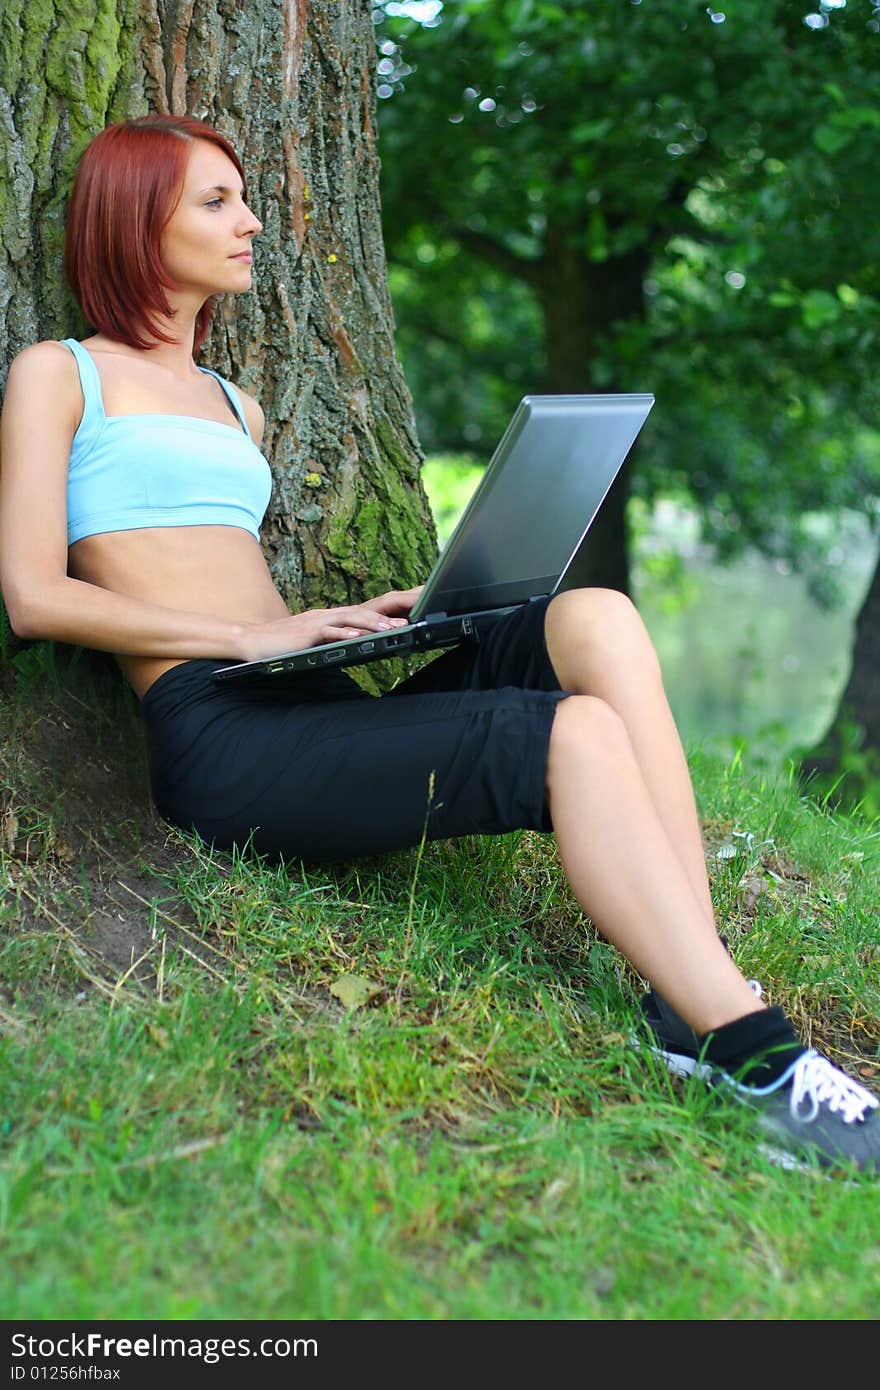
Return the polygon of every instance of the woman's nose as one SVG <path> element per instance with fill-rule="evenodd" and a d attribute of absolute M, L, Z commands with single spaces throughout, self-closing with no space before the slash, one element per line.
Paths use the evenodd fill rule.
<path fill-rule="evenodd" d="M 245 205 L 246 218 L 245 221 L 245 234 L 252 235 L 258 234 L 263 229 L 263 224 L 249 206 Z"/>

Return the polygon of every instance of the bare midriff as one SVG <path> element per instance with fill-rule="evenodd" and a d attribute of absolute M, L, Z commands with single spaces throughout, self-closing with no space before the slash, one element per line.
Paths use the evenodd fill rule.
<path fill-rule="evenodd" d="M 70 576 L 131 597 L 168 608 L 243 623 L 258 623 L 284 617 L 289 611 L 274 585 L 258 540 L 243 528 L 218 525 L 122 530 L 83 538 L 68 550 L 68 564 Z M 128 681 L 140 699 L 164 672 L 182 663 L 188 658 L 113 654 Z M 218 652 L 217 656 L 236 660 L 234 653 Z"/>

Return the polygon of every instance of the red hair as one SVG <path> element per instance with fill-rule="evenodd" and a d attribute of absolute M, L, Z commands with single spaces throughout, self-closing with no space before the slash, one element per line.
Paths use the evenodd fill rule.
<path fill-rule="evenodd" d="M 229 142 L 209 125 L 192 117 L 154 114 L 113 124 L 97 135 L 84 150 L 75 176 L 66 225 L 64 260 L 65 275 L 91 326 L 109 338 L 146 351 L 158 341 L 174 342 L 156 326 L 155 315 L 173 316 L 166 292 L 181 287 L 167 275 L 160 258 L 160 238 L 179 202 L 192 143 L 197 139 L 211 142 L 230 158 L 242 179 L 247 199 L 247 185 L 241 162 Z M 196 317 L 193 350 L 195 356 L 209 329 L 213 304 L 208 298 Z"/>

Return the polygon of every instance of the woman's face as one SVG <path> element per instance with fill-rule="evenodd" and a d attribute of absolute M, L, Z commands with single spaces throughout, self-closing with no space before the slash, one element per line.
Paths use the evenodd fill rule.
<path fill-rule="evenodd" d="M 250 288 L 252 273 L 251 242 L 263 225 L 243 200 L 241 179 L 234 165 L 221 149 L 208 140 L 192 141 L 180 200 L 161 236 L 160 251 L 163 264 L 170 276 L 186 290 L 191 290 L 204 297 L 225 292 L 236 293 Z"/>

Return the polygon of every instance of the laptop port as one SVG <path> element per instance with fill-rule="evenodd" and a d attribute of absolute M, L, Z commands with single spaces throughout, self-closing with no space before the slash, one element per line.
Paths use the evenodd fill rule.
<path fill-rule="evenodd" d="M 314 655 L 310 655 L 306 657 L 307 664 L 310 666 L 316 666 L 319 664 L 319 660 L 318 656 Z"/>
<path fill-rule="evenodd" d="M 376 645 L 374 641 L 365 641 L 367 642 L 360 643 L 358 649 L 360 653 L 365 654 L 373 653 Z"/>
<path fill-rule="evenodd" d="M 280 661 L 270 662 L 268 666 L 268 672 L 275 673 L 285 670 L 285 663 Z"/>
<path fill-rule="evenodd" d="M 328 651 L 324 653 L 323 658 L 325 664 L 330 664 L 344 659 L 346 652 L 343 648 L 343 650 Z"/>

